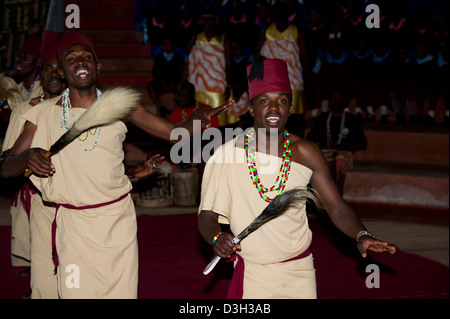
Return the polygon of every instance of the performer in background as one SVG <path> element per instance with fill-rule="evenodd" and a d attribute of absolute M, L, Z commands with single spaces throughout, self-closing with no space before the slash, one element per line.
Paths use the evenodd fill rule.
<path fill-rule="evenodd" d="M 11 249 L 13 266 L 29 266 L 28 271 L 31 271 L 30 285 L 31 291 L 26 293 L 23 298 L 35 298 L 53 299 L 58 297 L 56 277 L 53 270 L 51 243 L 51 225 L 54 218 L 55 208 L 53 204 L 44 202 L 41 195 L 27 177 L 18 177 L 24 181 L 22 187 L 16 192 L 11 210 L 11 222 L 12 230 Z M 59 33 L 46 31 L 46 37 L 47 41 L 43 42 L 43 48 L 40 55 L 40 77 L 43 91 L 41 95 L 23 103 L 13 110 L 3 146 L 2 152 L 9 153 L 24 129 L 25 121 L 22 116 L 40 102 L 58 97 L 66 87 L 65 83 L 60 77 L 56 50 Z"/>
<path fill-rule="evenodd" d="M 164 162 L 164 158 L 156 154 L 144 163 L 125 170 L 123 162 L 124 156 L 122 144 L 125 138 L 126 125 L 121 121 L 94 128 L 82 134 L 52 157 L 48 159 L 43 156 L 53 143 L 58 140 L 102 93 L 96 86 L 97 75 L 101 70 L 92 41 L 82 33 L 72 32 L 66 34 L 59 40 L 57 52 L 62 76 L 67 82 L 68 87 L 62 96 L 38 104 L 22 117 L 26 120 L 24 131 L 16 142 L 4 163 L 2 172 L 5 177 L 21 175 L 27 166 L 34 174 L 29 178 L 42 194 L 43 199 L 56 205 L 55 228 L 52 233 L 55 265 L 57 267 L 59 297 L 64 298 L 137 298 L 138 260 L 135 207 L 129 193 L 132 187 L 129 177 L 139 177 L 147 175 L 157 170 L 156 165 Z M 170 131 L 176 125 L 146 111 L 141 105 L 129 117 L 133 123 L 156 136 L 170 140 Z M 215 114 L 232 106 L 233 102 L 213 110 L 200 110 L 179 125 L 192 130 L 193 120 L 197 118 L 206 126 L 210 126 L 209 119 Z M 78 290 L 66 284 L 66 278 L 72 273 L 65 270 L 71 265 L 76 265 L 82 274 Z"/>

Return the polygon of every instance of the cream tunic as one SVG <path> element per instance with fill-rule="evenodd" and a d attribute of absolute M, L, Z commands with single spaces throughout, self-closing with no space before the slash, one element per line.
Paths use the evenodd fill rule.
<path fill-rule="evenodd" d="M 44 203 L 41 194 L 37 193 L 32 195 L 31 200 L 30 225 L 29 230 L 31 237 L 31 273 L 30 284 L 32 292 L 31 299 L 55 299 L 59 298 L 58 289 L 58 279 L 54 272 L 54 265 L 52 257 L 52 223 L 55 217 L 55 206 L 50 203 Z"/>
<path fill-rule="evenodd" d="M 41 95 L 43 91 L 43 86 L 42 88 L 41 80 L 35 81 L 33 87 L 30 92 L 24 87 L 23 82 L 21 82 L 17 85 L 20 89 L 20 93 L 23 101 L 25 102 L 29 102 L 29 100 L 36 97 Z"/>
<path fill-rule="evenodd" d="M 32 105 L 28 101 L 22 103 L 13 109 L 11 113 L 9 122 L 8 126 L 3 143 L 2 148 L 2 152 L 12 148 L 15 142 L 22 132 L 24 127 L 25 121 L 22 117 L 22 115 L 31 109 Z"/>
<path fill-rule="evenodd" d="M 31 203 L 30 216 L 28 216 L 26 211 L 19 201 L 17 205 L 11 207 L 12 232 L 12 244 L 11 248 L 13 265 L 19 265 L 17 256 L 22 256 L 31 261 L 27 265 L 31 265 L 31 272 L 30 285 L 32 289 L 32 299 L 53 299 L 58 298 L 57 287 L 57 278 L 54 274 L 54 269 L 52 260 L 51 239 L 51 227 L 55 212 L 55 206 L 44 202 L 39 193 L 31 193 L 24 196 L 31 196 Z M 12 111 L 2 150 L 4 151 L 12 148 L 15 142 L 22 132 L 26 121 L 22 116 L 33 107 L 28 100 L 17 107 Z M 23 196 L 20 190 L 19 197 Z"/>
<path fill-rule="evenodd" d="M 20 198 L 23 196 L 33 196 L 30 194 L 24 194 L 24 189 L 18 190 L 18 200 L 10 207 L 11 223 L 11 251 L 12 265 L 17 267 L 24 266 L 30 266 L 30 226 L 29 217 L 24 206 L 21 203 Z M 12 110 L 8 126 L 2 146 L 2 152 L 11 149 L 19 136 L 22 133 L 25 121 L 20 117 L 26 112 L 32 108 L 28 101 L 20 104 Z"/>
<path fill-rule="evenodd" d="M 241 241 L 242 250 L 238 253 L 245 261 L 244 292 L 243 298 L 316 298 L 315 273 L 311 255 L 305 258 L 285 263 L 280 263 L 297 256 L 306 250 L 310 246 L 312 234 L 308 226 L 308 222 L 304 203 L 300 203 L 288 210 L 278 217 L 268 222 Z M 236 235 L 251 223 L 263 210 L 268 204 L 259 195 L 250 178 L 245 156 L 245 149 L 235 146 L 235 142 L 243 140 L 242 135 L 220 147 L 210 159 L 206 165 L 202 184 L 202 193 L 199 211 L 206 210 L 214 211 L 220 215 L 219 221 L 223 223 L 229 222 L 231 231 Z M 270 187 L 276 179 L 282 161 L 279 157 L 258 152 L 256 158 L 256 165 L 263 185 Z M 309 168 L 292 161 L 291 169 L 285 190 L 308 185 L 312 172 Z M 268 197 L 274 197 L 274 191 Z"/>
<path fill-rule="evenodd" d="M 45 178 L 40 178 L 33 176 L 29 177 L 35 185 L 42 193 L 44 200 L 60 204 L 69 204 L 75 206 L 93 205 L 114 200 L 131 190 L 132 186 L 130 180 L 124 173 L 123 159 L 124 155 L 122 143 L 124 141 L 127 130 L 125 124 L 119 120 L 109 125 L 102 127 L 97 145 L 93 151 L 86 151 L 82 148 L 91 149 L 97 136 L 90 135 L 83 143 L 76 139 L 51 158 L 56 171 L 53 177 Z M 31 147 L 38 147 L 48 150 L 67 130 L 60 125 L 61 107 L 56 104 L 58 97 L 50 100 L 41 102 L 24 115 L 24 118 L 38 126 Z M 74 117 L 79 118 L 85 109 L 73 107 Z M 86 133 L 80 134 L 80 139 L 85 139 Z M 70 124 L 74 121 L 70 119 Z"/>
<path fill-rule="evenodd" d="M 57 210 L 56 225 L 56 245 L 59 261 L 59 288 L 61 298 L 137 298 L 138 262 L 135 209 L 130 194 L 126 198 L 116 203 L 101 207 L 81 210 L 62 207 Z M 44 200 L 58 204 L 72 205 L 77 207 L 100 204 L 116 200 L 131 190 L 131 182 L 124 174 L 123 160 L 124 156 L 122 144 L 125 138 L 126 126 L 120 120 L 109 125 L 102 127 L 96 147 L 91 151 L 85 151 L 93 146 L 97 135 L 90 135 L 83 143 L 76 139 L 51 158 L 56 171 L 53 176 L 47 178 L 29 177 L 41 192 Z M 57 98 L 39 104 L 23 116 L 38 126 L 31 146 L 48 149 L 66 130 L 60 126 L 61 107 L 56 104 Z M 79 118 L 85 109 L 73 108 L 75 118 Z M 80 135 L 80 139 L 87 137 L 85 133 Z"/>

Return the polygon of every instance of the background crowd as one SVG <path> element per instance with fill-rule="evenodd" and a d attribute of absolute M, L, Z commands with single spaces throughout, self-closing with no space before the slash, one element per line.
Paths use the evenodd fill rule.
<path fill-rule="evenodd" d="M 448 35 L 449 5 L 439 1 L 319 1 L 297 0 L 275 1 L 242 0 L 208 1 L 149 1 L 137 0 L 135 26 L 143 35 L 143 42 L 151 44 L 151 54 L 155 61 L 154 81 L 149 86 L 149 91 L 154 101 L 164 92 L 176 90 L 174 84 L 184 79 L 181 59 L 187 64 L 193 43 L 190 39 L 206 28 L 202 16 L 214 16 L 215 34 L 227 36 L 230 48 L 226 52 L 231 74 L 227 74 L 227 84 L 236 100 L 246 88 L 245 67 L 260 53 L 265 30 L 273 23 L 279 23 L 280 9 L 290 25 L 295 25 L 299 35 L 300 57 L 304 87 L 303 91 L 304 106 L 300 113 L 310 112 L 312 118 L 317 118 L 320 113 L 327 110 L 332 90 L 337 84 L 345 89 L 346 97 L 356 102 L 354 112 L 367 122 L 379 121 L 384 123 L 389 121 L 388 113 L 394 114 L 398 123 L 418 123 L 426 125 L 436 124 L 434 111 L 442 99 L 446 109 L 446 115 L 441 125 L 448 127 L 449 86 L 448 67 Z M 372 3 L 377 4 L 379 11 L 379 28 L 369 28 L 365 20 L 374 12 L 366 12 L 366 6 Z M 166 68 L 171 71 L 161 73 L 157 70 Z M 236 110 L 236 116 L 244 113 Z"/>

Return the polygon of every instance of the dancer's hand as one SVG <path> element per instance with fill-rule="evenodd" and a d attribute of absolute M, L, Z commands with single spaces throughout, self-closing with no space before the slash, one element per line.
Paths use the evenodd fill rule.
<path fill-rule="evenodd" d="M 55 169 L 51 161 L 50 157 L 46 157 L 47 151 L 43 149 L 39 148 L 31 148 L 29 152 L 29 158 L 28 156 L 27 166 L 30 171 L 35 175 L 41 177 L 46 177 L 51 176 L 55 173 Z"/>
<path fill-rule="evenodd" d="M 193 119 L 200 119 L 201 121 L 202 127 L 207 128 L 211 127 L 211 118 L 220 114 L 235 106 L 235 102 L 236 101 L 232 100 L 227 103 L 223 105 L 216 108 L 197 108 L 193 111 L 192 115 Z"/>
<path fill-rule="evenodd" d="M 392 254 L 396 253 L 396 247 L 385 242 L 376 239 L 370 236 L 361 236 L 357 243 L 357 247 L 363 258 L 367 258 L 367 250 L 370 250 L 376 252 L 388 252 Z"/>
<path fill-rule="evenodd" d="M 160 155 L 161 154 L 156 154 L 150 158 L 145 162 L 136 166 L 130 167 L 127 170 L 127 175 L 131 178 L 137 178 L 144 177 L 157 172 L 162 172 L 162 171 L 158 166 L 158 165 L 168 163 L 165 161 L 165 157 Z"/>
<path fill-rule="evenodd" d="M 232 241 L 234 237 L 232 234 L 224 232 L 217 239 L 213 245 L 213 250 L 215 254 L 222 258 L 230 258 L 233 253 L 240 250 L 241 248 L 240 244 L 233 244 Z"/>

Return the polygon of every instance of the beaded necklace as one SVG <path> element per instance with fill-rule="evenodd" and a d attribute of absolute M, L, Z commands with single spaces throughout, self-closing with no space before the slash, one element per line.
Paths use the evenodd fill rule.
<path fill-rule="evenodd" d="M 61 115 L 60 120 L 61 128 L 68 130 L 72 127 L 76 120 L 72 107 L 69 96 L 69 88 L 67 88 L 62 95 L 62 100 Z M 86 131 L 86 134 L 84 138 L 77 137 L 81 148 L 86 152 L 91 151 L 95 148 L 98 142 L 101 131 L 101 128 L 89 129 L 91 130 Z M 92 147 L 88 149 L 84 147 L 82 142 L 86 141 L 88 139 L 89 135 L 96 136 L 96 138 Z M 73 123 L 69 123 L 69 109 L 73 119 Z M 100 90 L 96 88 L 97 94 L 98 99 L 102 94 Z"/>
<path fill-rule="evenodd" d="M 245 136 L 245 146 L 246 158 L 250 176 L 253 183 L 262 199 L 267 202 L 271 202 L 274 198 L 270 198 L 265 194 L 272 191 L 277 191 L 276 196 L 282 194 L 285 188 L 288 179 L 291 166 L 291 147 L 289 134 L 285 129 L 284 134 L 284 143 L 283 160 L 276 179 L 272 186 L 269 189 L 262 184 L 256 168 L 256 152 L 255 133 L 255 129 L 251 128 Z"/>
<path fill-rule="evenodd" d="M 331 131 L 331 127 L 330 122 L 331 124 L 332 113 L 330 112 L 327 119 L 327 142 L 329 146 L 335 145 L 339 145 L 342 141 L 344 129 L 345 122 L 345 118 L 346 112 L 344 111 L 341 118 L 340 127 L 338 137 L 338 139 L 336 143 L 333 143 Z"/>
<path fill-rule="evenodd" d="M 38 81 L 40 77 L 40 74 L 38 74 L 32 83 L 30 87 L 27 92 L 27 97 L 30 94 L 37 80 Z M 21 90 L 22 90 L 24 86 L 22 83 Z"/>

